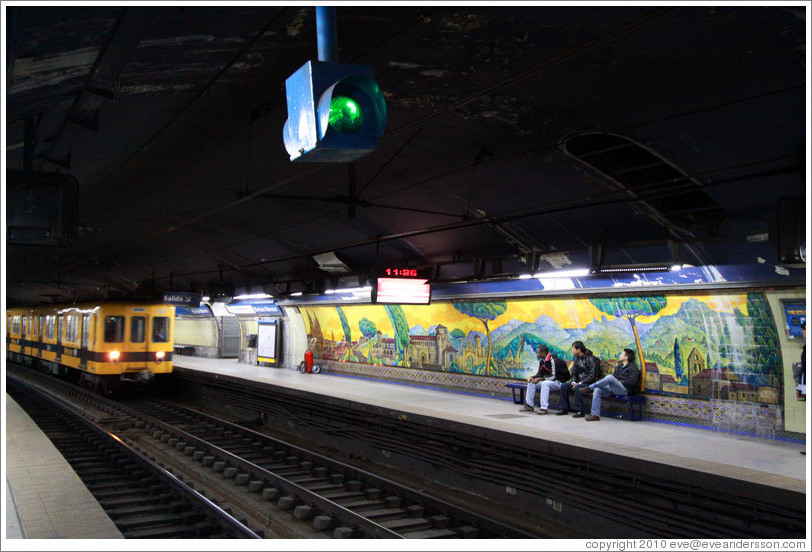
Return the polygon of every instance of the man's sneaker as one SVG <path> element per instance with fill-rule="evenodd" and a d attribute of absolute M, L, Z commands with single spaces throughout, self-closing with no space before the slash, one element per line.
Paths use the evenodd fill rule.
<path fill-rule="evenodd" d="M 596 421 L 600 421 L 600 416 L 590 415 L 585 418 L 585 420 L 588 422 Z"/>
<path fill-rule="evenodd" d="M 520 411 L 521 412 L 533 412 L 534 410 L 534 408 L 529 406 L 525 404 Z"/>
<path fill-rule="evenodd" d="M 538 412 L 538 415 L 546 415 L 548 414 L 548 410 L 544 409 L 540 409 Z"/>
<path fill-rule="evenodd" d="M 582 412 L 578 412 L 571 417 L 576 418 L 581 418 L 585 417 L 585 414 Z"/>
<path fill-rule="evenodd" d="M 560 416 L 569 414 L 569 410 L 562 410 L 558 412 L 555 414 Z"/>

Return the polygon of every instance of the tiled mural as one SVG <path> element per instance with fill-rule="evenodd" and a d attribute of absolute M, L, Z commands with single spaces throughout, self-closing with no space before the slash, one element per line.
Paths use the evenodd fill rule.
<path fill-rule="evenodd" d="M 645 391 L 652 395 L 778 405 L 781 395 L 781 355 L 776 327 L 762 292 L 747 293 L 707 293 L 616 296 L 612 297 L 515 299 L 500 301 L 460 301 L 438 302 L 426 306 L 374 305 L 318 306 L 301 308 L 309 337 L 317 339 L 314 351 L 317 358 L 370 366 L 398 367 L 437 373 L 481 375 L 499 379 L 524 379 L 537 370 L 536 348 L 540 343 L 568 362 L 572 360 L 571 342 L 580 340 L 600 358 L 605 373 L 611 373 L 623 348 L 638 350 L 638 366 L 645 365 Z"/>

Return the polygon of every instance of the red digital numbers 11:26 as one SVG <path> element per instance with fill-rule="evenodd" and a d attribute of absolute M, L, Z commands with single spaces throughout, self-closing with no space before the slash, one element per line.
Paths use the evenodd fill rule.
<path fill-rule="evenodd" d="M 387 276 L 398 277 L 418 277 L 417 269 L 406 269 L 390 268 L 383 270 Z"/>

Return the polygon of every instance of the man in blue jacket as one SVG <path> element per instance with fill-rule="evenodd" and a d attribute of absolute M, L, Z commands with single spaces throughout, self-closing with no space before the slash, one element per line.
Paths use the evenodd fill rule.
<path fill-rule="evenodd" d="M 601 369 L 599 360 L 593 355 L 592 351 L 586 348 L 583 342 L 575 340 L 572 344 L 574 359 L 571 371 L 571 379 L 569 383 L 560 385 L 559 407 L 562 409 L 556 415 L 565 415 L 569 413 L 569 397 L 570 393 L 575 393 L 575 405 L 578 411 L 573 417 L 579 418 L 585 416 L 583 400 L 583 396 L 580 389 L 585 388 L 594 383 L 601 377 Z"/>
<path fill-rule="evenodd" d="M 586 421 L 600 421 L 600 416 L 601 402 L 602 396 L 614 395 L 619 396 L 634 394 L 639 384 L 641 372 L 638 367 L 634 364 L 635 354 L 633 350 L 628 349 L 624 349 L 620 357 L 620 362 L 616 367 L 613 374 L 608 375 L 588 387 L 593 390 L 593 396 L 591 408 L 591 415 L 586 417 Z"/>

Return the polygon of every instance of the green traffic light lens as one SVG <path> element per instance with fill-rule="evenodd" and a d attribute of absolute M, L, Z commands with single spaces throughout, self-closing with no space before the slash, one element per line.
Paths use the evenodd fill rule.
<path fill-rule="evenodd" d="M 359 131 L 363 125 L 363 113 L 359 104 L 351 98 L 344 96 L 337 96 L 332 98 L 330 106 L 329 123 L 336 131 L 343 133 L 353 133 Z"/>

